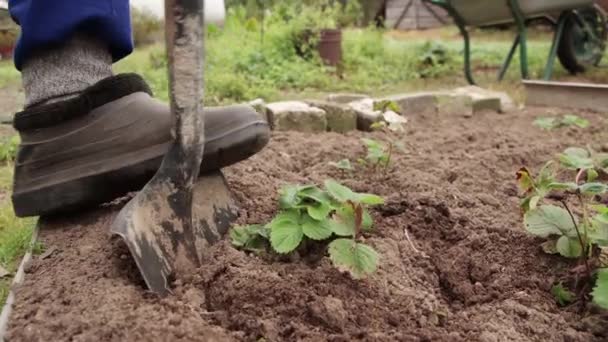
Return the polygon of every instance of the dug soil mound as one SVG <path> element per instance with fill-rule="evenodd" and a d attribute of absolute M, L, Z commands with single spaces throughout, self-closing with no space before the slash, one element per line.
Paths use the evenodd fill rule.
<path fill-rule="evenodd" d="M 599 146 L 607 139 L 606 121 L 598 114 L 580 113 L 593 124 L 586 130 L 566 128 L 547 133 L 531 125 L 535 116 L 546 115 L 544 108 L 509 114 L 480 114 L 468 119 L 455 116 L 410 116 L 406 134 L 370 133 L 328 134 L 275 133 L 269 146 L 261 154 L 225 172 L 242 207 L 240 223 L 266 223 L 276 212 L 277 190 L 286 183 L 320 184 L 327 178 L 335 178 L 355 190 L 383 195 L 387 203 L 372 210 L 376 229 L 364 238 L 382 254 L 378 272 L 366 280 L 356 280 L 335 270 L 324 254 L 294 256 L 288 261 L 271 261 L 233 249 L 227 240 L 208 249 L 207 265 L 194 274 L 179 276 L 174 285 L 174 295 L 161 299 L 146 291 L 126 250 L 109 236 L 108 228 L 118 208 L 112 207 L 66 219 L 47 220 L 39 236 L 49 252 L 36 258 L 27 269 L 25 284 L 17 292 L 17 301 L 7 337 L 8 341 L 309 341 L 545 341 L 605 341 L 608 337 L 608 325 L 603 315 L 576 305 L 559 309 L 549 291 L 555 280 L 573 266 L 556 257 L 542 254 L 539 240 L 525 234 L 519 209 L 515 173 L 523 164 L 535 169 L 566 147 L 590 143 Z M 406 152 L 395 153 L 389 170 L 367 170 L 361 167 L 353 173 L 340 171 L 327 163 L 349 157 L 354 162 L 365 153 L 361 137 L 404 141 Z"/>

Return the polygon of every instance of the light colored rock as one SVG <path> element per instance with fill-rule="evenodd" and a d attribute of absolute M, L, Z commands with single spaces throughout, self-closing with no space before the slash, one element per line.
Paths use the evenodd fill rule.
<path fill-rule="evenodd" d="M 326 99 L 327 101 L 332 102 L 344 104 L 347 104 L 351 102 L 367 99 L 370 97 L 368 96 L 363 94 L 343 93 L 338 93 L 336 94 L 329 94 Z"/>
<path fill-rule="evenodd" d="M 326 112 L 327 122 L 327 130 L 334 132 L 343 133 L 357 129 L 357 114 L 352 108 L 344 104 L 315 100 L 310 100 L 305 102 L 314 107 L 322 109 Z"/>
<path fill-rule="evenodd" d="M 443 115 L 461 115 L 465 117 L 473 117 L 473 101 L 471 97 L 466 95 L 462 95 L 451 93 L 436 93 L 437 105 L 437 110 L 438 114 Z"/>
<path fill-rule="evenodd" d="M 387 111 L 382 114 L 384 121 L 385 121 L 390 124 L 405 124 L 409 121 L 406 118 L 393 111 L 389 110 L 390 111 Z"/>
<path fill-rule="evenodd" d="M 249 105 L 254 108 L 257 113 L 265 120 L 270 124 L 273 121 L 269 119 L 267 110 L 266 106 L 266 102 L 263 99 L 259 98 L 249 102 L 248 105 Z"/>
<path fill-rule="evenodd" d="M 273 123 L 271 125 L 275 130 L 282 131 L 319 132 L 323 132 L 327 130 L 327 119 L 325 111 L 321 109 L 313 107 L 303 102 L 294 101 L 278 102 L 267 104 L 268 121 Z"/>
<path fill-rule="evenodd" d="M 249 105 L 253 107 L 258 113 L 265 113 L 266 111 L 266 103 L 263 99 L 259 98 L 249 102 Z"/>
<path fill-rule="evenodd" d="M 487 110 L 494 110 L 501 113 L 508 113 L 517 110 L 517 107 L 515 103 L 507 93 L 498 91 L 494 91 L 475 86 L 466 86 L 454 90 L 455 93 L 459 94 L 463 94 L 471 96 L 474 102 L 474 111 Z"/>
<path fill-rule="evenodd" d="M 319 298 L 307 305 L 311 316 L 317 319 L 328 327 L 342 332 L 348 319 L 348 314 L 344 308 L 343 302 L 340 299 L 329 296 L 331 297 Z"/>
<path fill-rule="evenodd" d="M 384 101 L 390 101 L 394 102 L 399 106 L 401 115 L 407 116 L 411 115 L 430 114 L 436 113 L 437 107 L 437 100 L 436 93 L 430 92 L 418 92 L 416 93 L 398 94 L 389 96 L 376 100 L 375 103 L 381 103 Z"/>
<path fill-rule="evenodd" d="M 377 122 L 383 121 L 382 113 L 379 111 L 374 111 L 374 99 L 365 99 L 349 103 L 349 105 L 355 112 L 357 116 L 357 129 L 363 131 L 370 131 L 373 124 Z"/>

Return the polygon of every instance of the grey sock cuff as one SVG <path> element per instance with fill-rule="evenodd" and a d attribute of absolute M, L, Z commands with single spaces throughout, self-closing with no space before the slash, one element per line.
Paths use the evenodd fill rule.
<path fill-rule="evenodd" d="M 49 103 L 55 100 L 61 100 L 75 96 L 88 87 L 112 75 L 112 57 L 106 45 L 94 38 L 84 35 L 76 35 L 63 46 L 38 52 L 30 57 L 24 64 L 22 70 L 22 80 L 26 98 L 25 107 L 45 103 Z"/>

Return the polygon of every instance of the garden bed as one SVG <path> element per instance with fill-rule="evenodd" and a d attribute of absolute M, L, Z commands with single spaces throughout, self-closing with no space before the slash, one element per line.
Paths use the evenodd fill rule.
<path fill-rule="evenodd" d="M 173 295 L 160 299 L 146 291 L 126 250 L 109 236 L 109 226 L 118 208 L 108 207 L 76 217 L 48 220 L 39 237 L 48 251 L 27 266 L 25 283 L 16 293 L 16 301 L 6 340 L 11 341 L 85 340 L 207 341 L 211 340 L 322 341 L 374 340 L 379 341 L 605 341 L 608 336 L 606 316 L 576 304 L 560 309 L 549 291 L 557 278 L 574 266 L 560 257 L 545 255 L 539 246 L 542 241 L 529 236 L 523 229 L 515 174 L 522 165 L 537 168 L 566 147 L 595 142 L 598 148 L 606 141 L 605 118 L 595 113 L 579 113 L 593 123 L 585 130 L 569 128 L 546 132 L 532 125 L 535 116 L 546 115 L 546 109 L 533 108 L 508 114 L 479 113 L 470 118 L 452 115 L 422 114 L 410 117 L 405 133 L 275 133 L 269 146 L 260 155 L 225 171 L 242 207 L 240 223 L 267 223 L 276 212 L 277 190 L 286 183 L 320 183 L 332 177 L 358 191 L 382 195 L 387 203 L 372 209 L 376 229 L 365 238 L 381 255 L 379 271 L 368 279 L 358 281 L 338 272 L 326 257 L 306 254 L 290 261 L 274 262 L 235 250 L 228 240 L 209 249 L 207 265 L 194 274 L 177 279 Z M 349 157 L 353 162 L 365 154 L 361 138 L 403 140 L 407 152 L 395 154 L 389 170 L 373 172 L 360 167 L 352 175 L 327 164 Z"/>

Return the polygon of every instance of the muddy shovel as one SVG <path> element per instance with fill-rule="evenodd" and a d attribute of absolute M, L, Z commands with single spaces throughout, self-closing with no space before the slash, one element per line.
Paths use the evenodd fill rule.
<path fill-rule="evenodd" d="M 220 170 L 198 178 L 204 147 L 204 119 L 202 115 L 203 65 L 204 46 L 203 41 L 203 0 L 165 0 L 167 50 L 168 54 L 171 109 L 174 119 L 174 142 L 154 177 L 146 185 L 119 213 L 110 231 L 124 239 L 146 283 L 151 290 L 162 295 L 169 293 L 170 279 L 175 275 L 193 271 L 201 265 L 202 253 L 208 245 L 220 239 L 225 233 L 236 216 L 236 208 L 229 189 Z"/>

